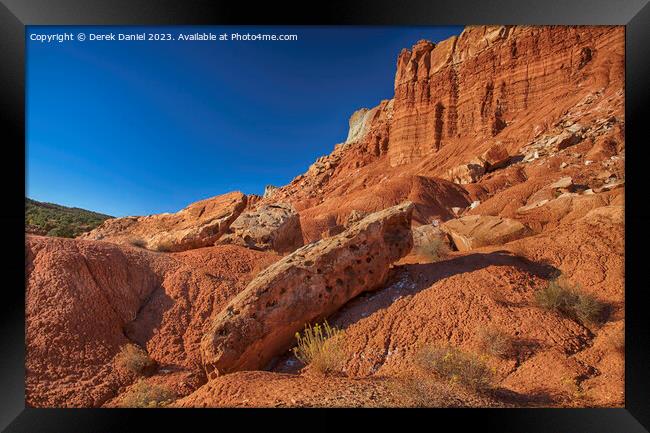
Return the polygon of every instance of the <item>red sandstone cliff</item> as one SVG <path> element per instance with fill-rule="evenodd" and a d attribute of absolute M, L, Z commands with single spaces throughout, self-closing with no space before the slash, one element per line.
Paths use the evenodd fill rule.
<path fill-rule="evenodd" d="M 414 185 L 422 182 L 409 176 L 424 176 L 446 188 L 439 177 L 464 184 L 477 182 L 487 171 L 511 162 L 538 138 L 560 133 L 559 122 L 580 122 L 581 127 L 595 129 L 607 118 L 612 118 L 610 129 L 618 130 L 615 140 L 622 143 L 624 62 L 624 29 L 614 27 L 481 27 L 467 27 L 461 35 L 436 44 L 421 40 L 409 50 L 405 49 L 398 55 L 394 97 L 369 110 L 363 109 L 351 116 L 349 140 L 336 146 L 331 154 L 318 159 L 307 172 L 272 194 L 266 201 L 291 201 L 300 212 L 306 240 L 319 239 L 325 231 L 343 223 L 353 209 L 374 211 L 387 206 L 386 200 L 398 202 L 413 194 Z M 424 201 L 419 207 L 429 216 L 418 222 L 424 223 L 436 218 L 449 219 L 451 210 Z M 448 208 L 468 206 L 457 201 Z"/>

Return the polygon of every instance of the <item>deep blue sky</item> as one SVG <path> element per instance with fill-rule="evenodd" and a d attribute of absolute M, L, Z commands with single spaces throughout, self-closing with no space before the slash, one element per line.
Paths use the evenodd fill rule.
<path fill-rule="evenodd" d="M 175 27 L 146 28 L 122 27 L 29 27 L 27 35 L 27 195 L 34 199 L 85 208 L 118 216 L 174 212 L 195 201 L 234 190 L 260 194 L 266 184 L 283 185 L 302 172 L 319 156 L 327 153 L 346 138 L 349 116 L 359 107 L 371 107 L 392 96 L 397 53 L 404 47 L 410 48 L 419 39 L 439 41 L 462 31 L 461 27 Z M 178 42 L 62 42 L 44 43 L 28 40 L 31 33 L 94 32 L 193 32 L 198 30 L 221 32 L 298 34 L 298 42 Z"/>

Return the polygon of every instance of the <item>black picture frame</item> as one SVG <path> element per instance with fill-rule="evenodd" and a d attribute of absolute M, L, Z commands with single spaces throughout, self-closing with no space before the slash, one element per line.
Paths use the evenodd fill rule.
<path fill-rule="evenodd" d="M 459 430 L 474 425 L 485 431 L 514 432 L 641 432 L 650 430 L 649 319 L 643 248 L 647 243 L 650 212 L 645 209 L 642 188 L 648 141 L 648 79 L 650 75 L 650 6 L 647 0 L 606 1 L 602 0 L 550 0 L 540 1 L 502 0 L 381 1 L 367 2 L 354 0 L 311 3 L 222 1 L 66 0 L 0 0 L 0 66 L 1 118 L 7 122 L 3 129 L 5 158 L 1 172 L 5 188 L 0 221 L 5 229 L 3 239 L 5 259 L 0 262 L 3 287 L 0 303 L 0 429 L 9 432 L 100 432 L 139 431 L 138 425 L 146 425 L 148 430 L 199 430 L 199 423 L 221 429 L 228 428 L 225 419 L 238 418 L 242 428 L 249 431 L 251 421 L 261 421 L 288 430 L 297 417 L 308 420 L 314 429 L 339 428 L 339 416 L 353 417 L 367 425 L 392 423 L 403 427 L 421 425 L 428 429 L 447 425 Z M 285 410 L 239 410 L 195 409 L 162 410 L 94 409 L 43 409 L 25 408 L 24 369 L 24 261 L 19 253 L 24 246 L 25 152 L 25 26 L 39 24 L 66 25 L 266 24 L 389 25 L 545 24 L 625 25 L 626 29 L 626 207 L 625 212 L 626 242 L 626 396 L 625 409 L 537 409 L 323 410 L 300 409 L 290 414 Z"/>

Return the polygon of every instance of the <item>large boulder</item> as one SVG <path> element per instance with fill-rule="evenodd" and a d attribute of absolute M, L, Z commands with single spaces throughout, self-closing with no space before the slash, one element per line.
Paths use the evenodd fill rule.
<path fill-rule="evenodd" d="M 484 162 L 484 166 L 487 171 L 491 171 L 499 169 L 504 167 L 508 165 L 511 159 L 511 157 L 508 151 L 504 145 L 499 142 L 488 149 L 487 151 L 482 154 L 480 159 Z"/>
<path fill-rule="evenodd" d="M 447 252 L 452 249 L 450 238 L 440 227 L 429 224 L 412 228 L 413 242 L 413 252 L 421 256 L 426 256 L 429 258 L 440 258 Z"/>
<path fill-rule="evenodd" d="M 341 234 L 306 245 L 263 271 L 217 315 L 215 322 L 202 341 L 202 358 L 207 374 L 211 378 L 234 371 L 264 368 L 277 355 L 288 349 L 294 341 L 295 333 L 300 330 L 308 323 L 319 320 L 330 315 L 351 299 L 363 292 L 379 288 L 386 281 L 391 263 L 410 253 L 413 243 L 410 225 L 414 206 L 409 202 L 371 214 Z"/>
<path fill-rule="evenodd" d="M 148 216 L 119 218 L 106 220 L 103 224 L 91 231 L 80 236 L 79 239 L 94 240 L 103 240 L 121 244 L 128 244 L 158 251 L 181 251 L 213 245 L 226 231 L 230 225 L 241 213 L 247 205 L 247 196 L 239 192 L 232 192 L 193 203 L 179 212 L 171 214 L 167 213 Z"/>
<path fill-rule="evenodd" d="M 461 184 L 461 185 L 474 183 L 482 177 L 485 173 L 485 163 L 481 158 L 476 158 L 468 163 L 457 166 L 447 171 L 445 178 L 455 183 Z"/>
<path fill-rule="evenodd" d="M 257 210 L 242 213 L 230 226 L 227 233 L 217 243 L 222 244 L 236 244 L 259 250 L 273 250 L 280 253 L 286 253 L 291 252 L 303 245 L 303 239 L 299 216 L 291 205 L 281 203 L 260 206 Z"/>
<path fill-rule="evenodd" d="M 469 215 L 443 223 L 440 228 L 449 235 L 456 248 L 460 251 L 465 251 L 480 247 L 491 245 L 500 245 L 532 234 L 531 230 L 519 221 L 503 217 L 486 215 Z"/>

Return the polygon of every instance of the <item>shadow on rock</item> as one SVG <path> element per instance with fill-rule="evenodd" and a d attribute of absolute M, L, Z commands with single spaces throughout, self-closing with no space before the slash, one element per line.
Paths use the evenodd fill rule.
<path fill-rule="evenodd" d="M 451 258 L 437 262 L 422 264 L 412 264 L 395 267 L 390 278 L 385 287 L 376 291 L 364 293 L 349 302 L 330 319 L 332 323 L 339 327 L 344 328 L 378 311 L 386 308 L 402 297 L 413 295 L 430 287 L 437 282 L 455 275 L 472 272 L 492 266 L 511 266 L 540 278 L 548 280 L 555 278 L 560 272 L 557 268 L 545 263 L 534 262 L 506 251 L 497 251 L 488 253 L 475 253 Z M 417 276 L 414 280 L 413 275 Z"/>

